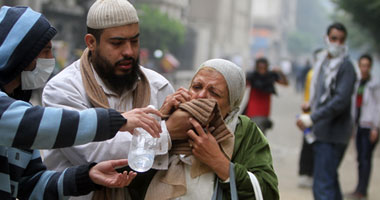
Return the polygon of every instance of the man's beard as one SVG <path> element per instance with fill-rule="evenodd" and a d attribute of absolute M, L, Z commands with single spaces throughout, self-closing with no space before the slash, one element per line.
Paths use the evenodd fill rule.
<path fill-rule="evenodd" d="M 120 95 L 126 90 L 132 89 L 138 79 L 140 71 L 139 64 L 139 58 L 135 59 L 131 57 L 125 57 L 114 64 L 114 65 L 109 62 L 105 57 L 101 56 L 98 50 L 95 50 L 95 55 L 90 57 L 94 68 L 97 73 L 102 80 L 111 90 Z M 132 61 L 132 67 L 128 73 L 124 75 L 116 75 L 115 72 L 117 65 L 126 61 Z"/>

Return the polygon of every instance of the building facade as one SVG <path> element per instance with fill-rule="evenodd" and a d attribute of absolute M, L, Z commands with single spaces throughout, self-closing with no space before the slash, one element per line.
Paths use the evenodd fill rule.
<path fill-rule="evenodd" d="M 251 40 L 250 36 L 251 20 L 251 0 L 241 0 L 237 1 L 229 0 L 210 0 L 206 1 L 198 0 L 191 0 L 190 3 L 188 25 L 196 34 L 194 60 L 195 67 L 197 66 L 207 59 L 214 58 L 226 58 L 231 60 L 244 67 L 248 65 L 250 57 L 249 45 Z"/>
<path fill-rule="evenodd" d="M 288 59 L 287 46 L 287 34 L 296 27 L 296 6 L 297 0 L 252 0 L 252 13 L 253 25 L 251 35 L 254 38 L 251 45 L 251 54 L 253 58 L 264 56 L 269 58 L 274 63 L 280 63 L 284 59 Z"/>

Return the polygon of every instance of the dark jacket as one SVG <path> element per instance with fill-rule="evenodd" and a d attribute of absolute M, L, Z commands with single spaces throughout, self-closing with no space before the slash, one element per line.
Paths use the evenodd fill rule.
<path fill-rule="evenodd" d="M 353 126 L 353 120 L 351 112 L 352 96 L 354 92 L 357 76 L 354 67 L 347 57 L 345 58 L 338 70 L 335 83 L 335 88 L 332 92 L 330 98 L 323 103 L 317 103 L 315 109 L 312 113 L 311 116 L 313 123 L 313 131 L 318 141 L 333 143 L 340 143 L 347 144 L 351 135 Z M 320 82 L 316 84 L 325 84 Z M 319 76 L 316 73 L 315 76 Z"/>
<path fill-rule="evenodd" d="M 37 106 L 33 106 L 23 101 L 17 101 L 8 97 L 5 93 L 0 92 L 0 193 L 0 199 L 21 199 L 58 199 L 64 196 L 71 196 L 84 195 L 95 189 L 95 184 L 89 179 L 89 170 L 94 164 L 73 167 L 69 168 L 62 172 L 47 171 L 42 162 L 38 149 L 54 148 L 65 147 L 87 143 L 93 141 L 102 141 L 114 137 L 120 127 L 125 123 L 125 119 L 117 112 L 111 109 L 91 109 L 79 112 L 66 110 L 58 108 L 45 108 Z"/>
<path fill-rule="evenodd" d="M 251 200 L 255 199 L 254 191 L 247 171 L 249 171 L 255 175 L 259 182 L 262 193 L 264 199 L 279 200 L 278 180 L 274 170 L 270 148 L 266 138 L 256 124 L 247 117 L 242 115 L 239 118 L 240 122 L 237 126 L 234 134 L 235 136 L 235 140 L 234 149 L 231 161 L 235 164 L 234 172 L 235 171 L 237 191 L 239 199 Z M 223 189 L 223 199 L 227 200 L 231 199 L 229 182 L 225 184 L 225 182 L 220 184 Z"/>

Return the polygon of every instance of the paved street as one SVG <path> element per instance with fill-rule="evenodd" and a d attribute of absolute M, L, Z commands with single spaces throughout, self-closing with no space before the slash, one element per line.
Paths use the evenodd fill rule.
<path fill-rule="evenodd" d="M 284 200 L 312 200 L 312 191 L 307 189 L 301 189 L 297 187 L 298 175 L 298 166 L 300 150 L 302 142 L 302 135 L 295 125 L 295 117 L 300 111 L 299 106 L 302 102 L 302 98 L 301 94 L 297 94 L 292 86 L 285 88 L 277 85 L 279 95 L 273 98 L 272 105 L 272 118 L 274 121 L 274 128 L 267 133 L 269 142 L 271 146 L 274 162 L 274 167 L 278 176 L 279 180 L 280 197 Z M 340 175 L 340 182 L 343 193 L 351 192 L 355 187 L 357 176 L 356 150 L 353 141 L 351 141 L 339 171 Z M 368 200 L 376 200 L 380 199 L 380 190 L 378 189 L 380 184 L 380 174 L 379 170 L 380 164 L 380 151 L 377 147 L 374 158 L 372 178 L 370 184 L 369 196 Z"/>

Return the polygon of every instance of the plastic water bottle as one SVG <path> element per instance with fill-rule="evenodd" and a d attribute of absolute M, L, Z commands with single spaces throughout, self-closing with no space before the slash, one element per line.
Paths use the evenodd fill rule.
<path fill-rule="evenodd" d="M 144 172 L 149 170 L 153 165 L 155 155 L 158 148 L 158 138 L 153 138 L 147 131 L 142 128 L 136 128 L 133 135 L 128 156 L 128 162 L 130 167 L 134 170 L 138 172 Z M 154 108 L 155 107 L 151 105 L 148 107 L 152 107 Z M 155 117 L 157 121 L 157 116 L 151 116 Z"/>
<path fill-rule="evenodd" d="M 154 161 L 155 153 L 154 148 L 155 142 L 153 137 L 149 135 L 150 134 L 143 129 L 141 128 L 136 128 L 133 135 L 129 153 L 128 156 L 128 162 L 130 167 L 134 170 L 138 172 L 144 172 L 149 170 L 152 166 Z"/>
<path fill-rule="evenodd" d="M 303 133 L 304 133 L 304 135 L 305 139 L 308 144 L 313 144 L 311 143 L 315 142 L 316 139 L 314 134 L 313 133 L 310 128 L 306 128 Z"/>

